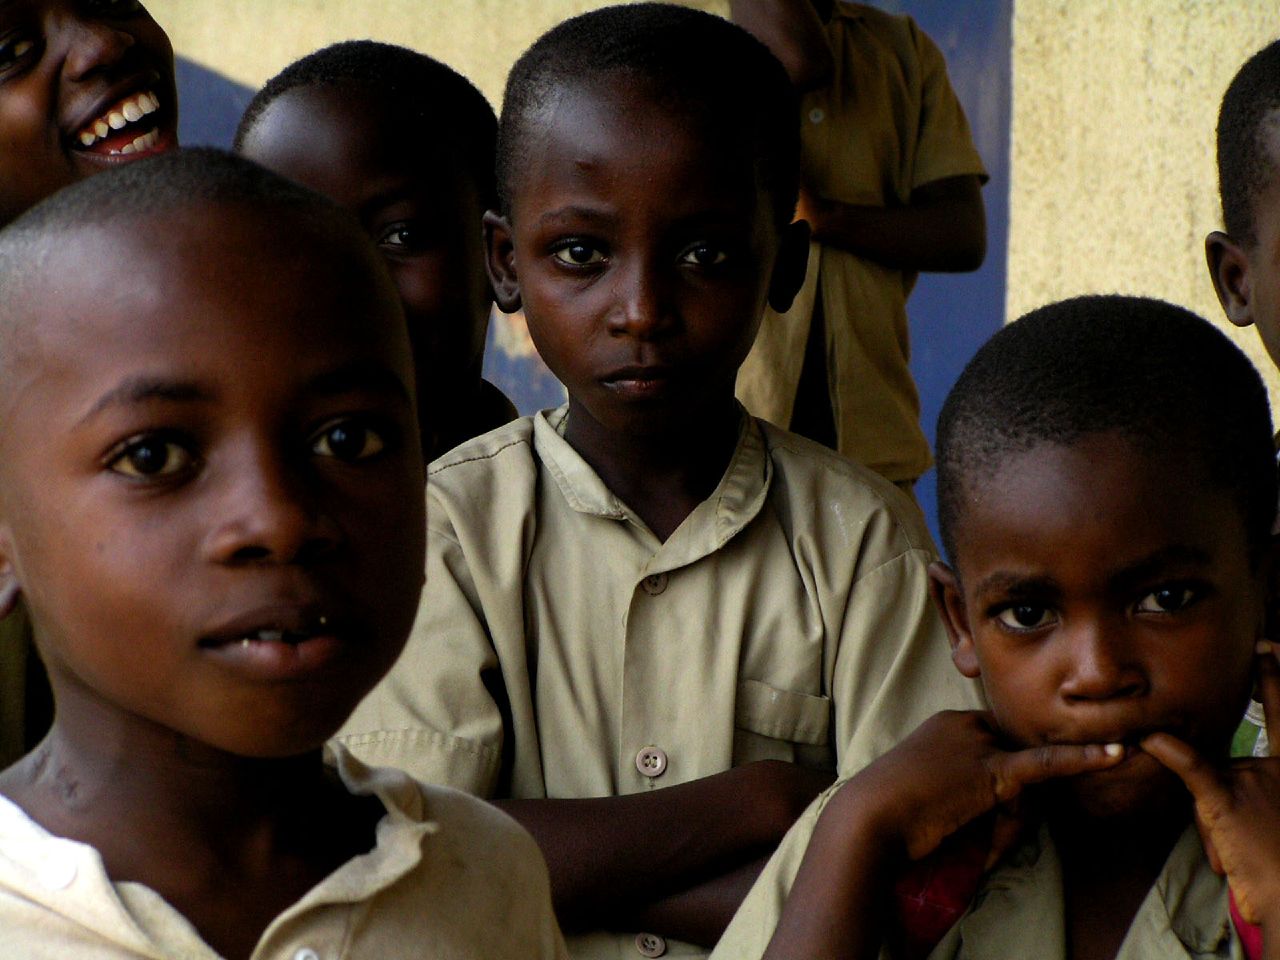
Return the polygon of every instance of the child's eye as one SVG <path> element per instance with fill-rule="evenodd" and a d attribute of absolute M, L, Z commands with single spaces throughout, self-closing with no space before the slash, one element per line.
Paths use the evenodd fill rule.
<path fill-rule="evenodd" d="M 1031 604 L 1016 604 L 1004 608 L 996 614 L 996 618 L 1000 624 L 1009 629 L 1017 631 L 1025 631 L 1037 629 L 1053 623 L 1055 619 L 1053 612 L 1047 607 Z"/>
<path fill-rule="evenodd" d="M 553 251 L 553 256 L 562 263 L 574 266 L 585 266 L 604 262 L 605 256 L 602 251 L 588 243 L 573 241 L 565 244 Z"/>
<path fill-rule="evenodd" d="M 727 253 L 722 249 L 709 245 L 701 244 L 690 248 L 682 254 L 680 260 L 684 263 L 704 267 L 714 266 L 723 263 L 728 257 Z"/>
<path fill-rule="evenodd" d="M 386 228 L 378 238 L 377 243 L 381 248 L 395 253 L 404 254 L 422 249 L 425 245 L 425 239 L 424 232 L 417 225 L 406 223 L 397 223 Z"/>
<path fill-rule="evenodd" d="M 1142 613 L 1171 613 L 1179 611 L 1191 605 L 1197 598 L 1196 590 L 1184 585 L 1175 585 L 1155 590 L 1141 598 L 1137 605 L 1136 610 Z"/>
<path fill-rule="evenodd" d="M 115 472 L 131 478 L 141 479 L 172 476 L 190 468 L 194 461 L 192 453 L 183 445 L 173 440 L 153 437 L 142 437 L 127 442 L 108 462 L 108 467 Z"/>
<path fill-rule="evenodd" d="M 0 41 L 0 74 L 16 66 L 36 48 L 35 40 L 18 35 L 8 37 Z"/>
<path fill-rule="evenodd" d="M 353 420 L 345 420 L 325 426 L 312 442 L 312 452 L 320 456 L 331 457 L 344 462 L 353 462 L 373 457 L 385 450 L 386 442 L 381 435 L 368 426 Z"/>

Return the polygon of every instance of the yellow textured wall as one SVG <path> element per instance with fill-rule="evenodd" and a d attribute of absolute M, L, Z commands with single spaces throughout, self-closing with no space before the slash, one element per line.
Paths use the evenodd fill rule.
<path fill-rule="evenodd" d="M 1012 161 L 1007 315 L 1010 320 L 1043 302 L 1085 292 L 1119 292 L 1155 295 L 1185 305 L 1227 327 L 1268 376 L 1274 403 L 1280 396 L 1280 377 L 1269 363 L 1253 330 L 1238 331 L 1226 323 L 1209 281 L 1203 254 L 1203 236 L 1221 225 L 1215 165 L 1215 126 L 1219 101 L 1232 76 L 1247 57 L 1280 34 L 1280 4 L 1274 0 L 1015 0 L 1014 24 Z"/>
<path fill-rule="evenodd" d="M 550 26 L 572 15 L 607 4 L 601 0 L 219 0 L 215 3 L 186 0 L 148 0 L 146 7 L 170 35 L 177 53 L 254 88 L 293 60 L 331 42 L 356 38 L 371 38 L 405 45 L 438 58 L 471 79 L 497 107 L 507 72 L 514 59 Z M 687 5 L 727 13 L 727 0 L 691 0 Z"/>

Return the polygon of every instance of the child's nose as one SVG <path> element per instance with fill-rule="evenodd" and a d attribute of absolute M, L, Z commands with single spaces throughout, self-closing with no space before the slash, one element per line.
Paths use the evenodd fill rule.
<path fill-rule="evenodd" d="M 1140 695 L 1147 687 L 1144 673 L 1125 642 L 1102 624 L 1089 623 L 1080 625 L 1071 631 L 1070 655 L 1071 659 L 1067 679 L 1062 686 L 1062 693 L 1069 700 L 1089 701 L 1118 699 Z"/>
<path fill-rule="evenodd" d="M 211 507 L 212 522 L 206 539 L 206 551 L 211 560 L 227 564 L 306 563 L 322 559 L 334 550 L 339 540 L 338 530 L 318 507 L 312 489 L 317 481 L 302 475 L 306 465 L 292 465 L 269 453 L 247 453 L 229 473 L 232 477 L 218 492 L 216 505 Z"/>
<path fill-rule="evenodd" d="M 74 80 L 84 79 L 100 68 L 113 66 L 119 62 L 136 42 L 132 34 L 114 27 L 109 23 L 95 19 L 86 19 L 76 14 L 70 13 L 60 20 L 58 33 L 65 49 L 64 72 L 67 77 Z"/>
<path fill-rule="evenodd" d="M 659 336 L 672 325 L 674 317 L 670 301 L 668 286 L 654 264 L 637 261 L 619 271 L 616 302 L 610 314 L 608 326 L 611 333 L 642 339 L 652 339 Z"/>

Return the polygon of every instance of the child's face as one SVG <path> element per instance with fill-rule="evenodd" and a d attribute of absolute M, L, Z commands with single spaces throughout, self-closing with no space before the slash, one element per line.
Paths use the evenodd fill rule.
<path fill-rule="evenodd" d="M 619 83 L 613 90 L 569 89 L 548 109 L 544 127 L 530 134 L 523 171 L 512 186 L 511 219 L 487 217 L 490 271 L 500 303 L 508 310 L 523 307 L 538 352 L 567 388 L 573 417 L 587 417 L 614 434 L 652 434 L 705 421 L 732 399 L 737 370 L 752 344 L 767 298 L 785 307 L 804 273 L 804 228 L 779 231 L 767 196 L 758 184 L 751 146 L 744 137 L 717 135 L 652 102 L 636 84 Z"/>
<path fill-rule="evenodd" d="M 957 664 L 967 676 L 980 676 L 1001 729 L 1018 745 L 1119 742 L 1132 746 L 1153 730 L 1172 732 L 1213 757 L 1223 756 L 1248 699 L 1254 643 L 1262 636 L 1265 572 L 1251 568 L 1241 512 L 1227 493 L 1201 479 L 1198 464 L 1189 469 L 1185 456 L 1150 457 L 1116 434 L 1098 434 L 1067 446 L 1041 445 L 1007 460 L 994 477 L 973 482 L 954 538 L 958 578 L 945 568 L 934 567 L 935 593 L 951 634 Z M 1150 756 L 1136 750 L 1119 766 L 1072 781 L 1072 793 L 1086 809 L 1101 816 L 1147 809 L 1147 804 L 1185 795 L 1174 777 Z"/>
<path fill-rule="evenodd" d="M 271 102 L 251 129 L 242 147 L 242 154 L 335 200 L 357 216 L 386 261 L 398 289 L 423 375 L 420 382 L 425 409 L 449 409 L 440 403 L 457 404 L 478 381 L 492 295 L 485 271 L 481 228 L 482 202 L 458 152 L 439 146 L 448 131 L 418 131 L 368 96 L 333 88 L 295 88 Z"/>
<path fill-rule="evenodd" d="M 43 270 L 52 278 L 12 306 L 31 313 L 0 404 L 0 571 L 21 585 L 53 683 L 60 724 L 111 723 L 127 733 L 159 726 L 232 754 L 281 757 L 314 748 L 335 730 L 396 657 L 411 625 L 422 583 L 424 550 L 423 477 L 413 405 L 411 360 L 395 295 L 348 240 L 319 237 L 274 211 L 258 219 L 225 204 L 70 235 Z"/>
<path fill-rule="evenodd" d="M 108 167 L 176 146 L 177 103 L 172 49 L 166 35 L 140 4 L 131 0 L 12 0 L 0 4 L 0 225 L 9 222 L 35 203 L 66 185 Z"/>

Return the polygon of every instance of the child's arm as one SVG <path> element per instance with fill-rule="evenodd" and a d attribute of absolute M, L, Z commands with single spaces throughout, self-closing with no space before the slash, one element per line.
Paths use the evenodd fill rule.
<path fill-rule="evenodd" d="M 714 942 L 734 912 L 759 866 L 748 876 L 742 868 L 770 852 L 801 812 L 831 781 L 832 776 L 780 761 L 759 761 L 698 780 L 641 794 L 587 799 L 503 800 L 495 802 L 535 836 L 548 863 L 556 911 L 565 928 L 610 926 L 622 929 L 646 928 L 665 935 Z"/>
<path fill-rule="evenodd" d="M 1052 745 L 1011 752 L 999 747 L 990 716 L 979 712 L 948 712 L 935 715 L 902 743 L 849 780 L 829 802 L 816 827 L 765 958 L 872 958 L 878 956 L 884 937 L 889 893 L 903 865 L 931 854 L 947 838 L 974 819 L 1015 799 L 1025 786 L 1051 778 L 1100 769 L 1118 761 L 1123 751 L 1098 745 Z"/>
<path fill-rule="evenodd" d="M 1195 799 L 1198 826 L 1213 869 L 1226 875 L 1240 913 L 1247 922 L 1262 926 L 1264 955 L 1269 960 L 1280 960 L 1280 757 L 1239 759 L 1224 769 L 1213 766 L 1193 748 L 1170 734 L 1156 733 L 1144 739 L 1142 747 L 1181 778 Z M 1269 743 L 1280 744 L 1280 649 L 1265 641 L 1258 644 L 1257 671 L 1260 697 L 1265 709 Z"/>
<path fill-rule="evenodd" d="M 834 67 L 833 55 L 822 21 L 810 0 L 729 0 L 730 16 L 733 21 L 765 44 L 782 63 L 793 85 L 801 92 L 822 86 L 830 80 Z"/>
<path fill-rule="evenodd" d="M 986 217 L 979 176 L 968 174 L 931 181 L 913 190 L 906 205 L 893 207 L 850 204 L 822 197 L 802 187 L 796 216 L 809 222 L 813 240 L 848 251 L 891 268 L 940 272 L 964 272 L 978 269 L 986 255 Z"/>

